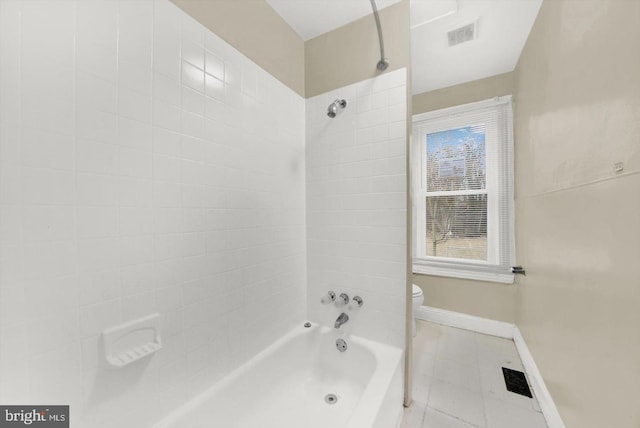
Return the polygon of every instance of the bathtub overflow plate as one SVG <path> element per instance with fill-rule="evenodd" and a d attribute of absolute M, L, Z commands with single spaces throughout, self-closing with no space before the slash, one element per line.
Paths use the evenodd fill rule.
<path fill-rule="evenodd" d="M 346 341 L 340 338 L 336 340 L 336 348 L 341 352 L 345 352 L 347 349 L 347 345 Z"/>
<path fill-rule="evenodd" d="M 328 404 L 333 404 L 337 403 L 338 399 L 336 395 L 332 394 L 327 394 L 325 397 L 325 402 Z"/>

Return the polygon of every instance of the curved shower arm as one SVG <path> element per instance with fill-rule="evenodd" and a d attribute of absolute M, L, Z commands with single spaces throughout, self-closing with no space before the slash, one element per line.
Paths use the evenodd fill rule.
<path fill-rule="evenodd" d="M 385 57 L 384 50 L 384 43 L 381 25 L 379 15 L 376 4 L 375 0 L 370 0 L 375 20 L 377 28 L 379 42 L 380 48 L 380 60 L 377 64 L 377 70 L 383 71 L 387 69 L 389 65 L 389 60 Z"/>

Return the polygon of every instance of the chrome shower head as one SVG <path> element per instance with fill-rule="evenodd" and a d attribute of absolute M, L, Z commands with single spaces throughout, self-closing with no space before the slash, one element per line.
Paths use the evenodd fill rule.
<path fill-rule="evenodd" d="M 327 113 L 328 117 L 333 118 L 335 118 L 337 114 L 338 110 L 338 108 L 345 108 L 347 105 L 347 101 L 343 99 L 336 99 L 333 103 L 329 105 Z"/>

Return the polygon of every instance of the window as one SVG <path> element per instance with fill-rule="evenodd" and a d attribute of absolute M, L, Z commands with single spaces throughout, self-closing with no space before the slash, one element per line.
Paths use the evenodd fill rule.
<path fill-rule="evenodd" d="M 513 141 L 511 96 L 416 115 L 413 119 L 413 149 L 414 249 L 413 269 L 414 273 L 512 283 L 511 267 L 514 261 L 513 180 Z"/>

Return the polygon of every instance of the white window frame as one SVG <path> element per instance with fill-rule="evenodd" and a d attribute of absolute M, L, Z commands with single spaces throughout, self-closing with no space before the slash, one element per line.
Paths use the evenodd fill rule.
<path fill-rule="evenodd" d="M 513 181 L 514 183 L 512 98 L 511 95 L 415 115 L 413 117 L 412 157 L 413 216 L 413 273 L 511 284 L 515 281 L 511 268 L 515 261 Z M 487 206 L 487 253 L 490 261 L 482 261 L 428 256 L 424 253 L 426 234 L 426 165 L 426 134 L 475 124 L 465 121 L 472 114 L 495 113 L 497 108 L 507 103 L 508 114 L 504 115 L 502 123 L 497 125 L 507 132 L 506 147 L 493 147 L 488 139 L 485 151 L 487 158 L 486 184 L 489 202 Z M 490 195 L 497 195 L 498 187 L 507 200 L 507 218 L 501 222 L 496 204 L 497 198 Z M 497 161 L 498 152 L 503 150 L 507 160 L 507 173 L 501 176 L 497 168 L 490 170 L 489 165 Z M 509 259 L 498 261 L 501 252 Z M 475 193 L 466 190 L 464 194 Z M 501 247 L 508 246 L 503 252 Z M 432 191 L 428 196 L 435 196 Z M 488 129 L 487 134 L 493 131 Z"/>

